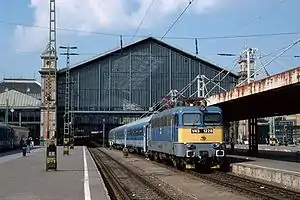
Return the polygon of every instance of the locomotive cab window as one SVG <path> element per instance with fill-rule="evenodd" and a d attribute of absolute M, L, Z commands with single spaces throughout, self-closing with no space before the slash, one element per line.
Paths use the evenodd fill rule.
<path fill-rule="evenodd" d="M 222 115 L 219 113 L 204 113 L 203 120 L 204 124 L 209 125 L 218 125 L 222 123 Z"/>
<path fill-rule="evenodd" d="M 183 125 L 197 125 L 201 124 L 201 114 L 199 113 L 184 113 L 182 117 L 182 121 Z"/>

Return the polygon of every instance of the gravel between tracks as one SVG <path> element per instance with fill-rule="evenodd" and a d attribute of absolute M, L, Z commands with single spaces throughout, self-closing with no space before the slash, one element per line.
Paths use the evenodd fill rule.
<path fill-rule="evenodd" d="M 178 172 L 178 170 L 165 167 L 157 164 L 158 163 L 148 161 L 144 158 L 134 156 L 136 155 L 129 154 L 129 158 L 124 158 L 121 151 L 104 149 L 100 148 L 102 151 L 107 152 L 114 158 L 118 160 L 118 161 L 134 170 L 144 174 L 148 177 L 154 177 L 150 179 L 152 179 L 163 188 L 171 191 L 173 189 L 176 193 L 185 194 L 189 197 L 181 198 L 178 199 L 222 199 L 239 200 L 254 199 L 249 197 L 239 194 L 239 192 L 231 189 L 225 188 L 217 184 L 214 184 L 209 181 L 202 180 L 198 177 L 186 173 L 182 173 Z"/>
<path fill-rule="evenodd" d="M 163 185 L 157 180 L 153 177 L 142 174 L 141 171 L 137 170 L 136 168 L 132 169 L 132 166 L 124 164 L 119 162 L 119 160 L 115 160 L 111 157 L 104 151 L 100 151 L 96 149 L 89 149 L 98 164 L 101 165 L 103 164 L 110 169 L 105 171 L 109 171 L 113 173 L 113 177 L 105 177 L 111 179 L 116 178 L 121 187 L 124 193 L 120 195 L 120 188 L 117 188 L 119 196 L 118 200 L 119 199 L 132 199 L 155 200 L 161 200 L 159 199 L 168 200 L 166 199 L 174 200 L 185 199 L 189 200 L 189 198 L 173 188 L 165 184 Z"/>

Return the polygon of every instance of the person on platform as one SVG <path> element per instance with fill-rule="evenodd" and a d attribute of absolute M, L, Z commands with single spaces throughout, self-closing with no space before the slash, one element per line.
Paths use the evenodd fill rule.
<path fill-rule="evenodd" d="M 32 137 L 29 137 L 30 141 L 30 149 L 33 149 L 34 145 L 34 141 L 33 141 Z"/>
<path fill-rule="evenodd" d="M 113 140 L 111 140 L 109 141 L 110 149 L 112 149 L 113 145 Z"/>
<path fill-rule="evenodd" d="M 27 148 L 27 153 L 30 153 L 30 148 L 31 142 L 30 138 L 31 137 L 27 138 L 26 142 Z"/>
<path fill-rule="evenodd" d="M 20 147 L 20 149 L 23 149 L 21 148 L 26 147 L 26 143 L 24 138 L 22 137 L 20 141 L 20 145 L 19 143 Z"/>

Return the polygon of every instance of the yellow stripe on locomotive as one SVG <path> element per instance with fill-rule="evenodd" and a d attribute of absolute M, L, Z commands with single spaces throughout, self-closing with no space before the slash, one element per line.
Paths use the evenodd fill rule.
<path fill-rule="evenodd" d="M 186 126 L 182 128 L 178 128 L 178 143 L 207 143 L 224 142 L 225 138 L 224 128 L 223 126 L 207 127 L 198 127 Z"/>

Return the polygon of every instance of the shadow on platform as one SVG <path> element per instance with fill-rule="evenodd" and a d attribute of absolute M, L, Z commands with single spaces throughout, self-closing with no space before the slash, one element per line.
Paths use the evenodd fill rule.
<path fill-rule="evenodd" d="M 19 149 L 14 149 L 16 150 L 12 150 L 2 151 L 0 153 L 0 158 L 3 157 L 11 155 L 13 155 L 21 153 L 21 150 Z M 30 150 L 33 150 L 41 147 L 32 147 L 34 148 Z"/>
<path fill-rule="evenodd" d="M 252 159 L 243 158 L 233 157 L 228 157 L 230 163 L 232 164 L 237 163 L 241 163 L 255 161 Z"/>
<path fill-rule="evenodd" d="M 59 169 L 58 167 L 57 172 L 84 172 L 84 170 L 82 169 Z M 92 170 L 90 169 L 87 171 L 92 172 L 94 171 L 97 172 L 99 171 L 96 169 Z"/>

